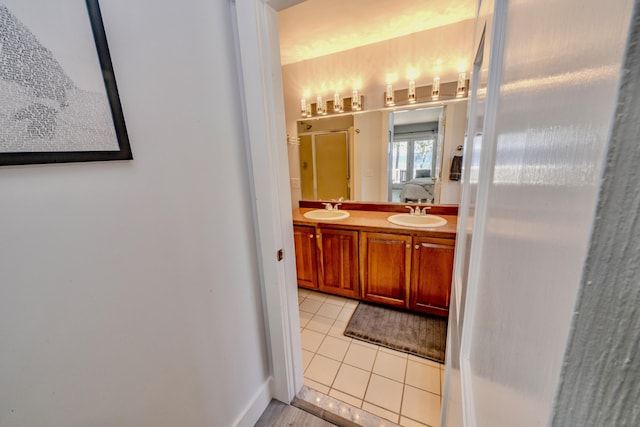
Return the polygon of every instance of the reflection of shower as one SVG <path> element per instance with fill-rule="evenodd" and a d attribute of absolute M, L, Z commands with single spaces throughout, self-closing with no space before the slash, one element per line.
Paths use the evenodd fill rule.
<path fill-rule="evenodd" d="M 348 131 L 337 131 L 335 132 L 318 132 L 300 136 L 300 147 L 299 156 L 302 199 L 307 200 L 327 200 L 343 198 L 350 199 L 349 143 Z"/>

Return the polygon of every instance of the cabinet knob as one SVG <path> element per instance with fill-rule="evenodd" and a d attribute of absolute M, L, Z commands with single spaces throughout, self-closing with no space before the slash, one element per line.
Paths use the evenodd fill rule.
<path fill-rule="evenodd" d="M 316 238 L 320 238 L 320 234 L 318 234 L 317 233 Z"/>
<path fill-rule="evenodd" d="M 419 245 L 415 245 L 414 247 L 417 251 L 420 247 Z"/>
<path fill-rule="evenodd" d="M 313 239 L 314 237 L 313 233 L 312 235 L 311 233 L 309 236 L 310 239 Z"/>
<path fill-rule="evenodd" d="M 410 249 L 411 245 L 410 247 L 410 244 L 406 244 L 406 248 L 409 249 Z"/>

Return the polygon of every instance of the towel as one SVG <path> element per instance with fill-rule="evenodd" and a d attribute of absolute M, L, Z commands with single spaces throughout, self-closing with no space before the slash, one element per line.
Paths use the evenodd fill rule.
<path fill-rule="evenodd" d="M 450 175 L 449 179 L 452 181 L 459 181 L 461 177 L 462 165 L 462 161 L 463 157 L 460 155 L 455 155 L 452 160 L 450 171 Z"/>

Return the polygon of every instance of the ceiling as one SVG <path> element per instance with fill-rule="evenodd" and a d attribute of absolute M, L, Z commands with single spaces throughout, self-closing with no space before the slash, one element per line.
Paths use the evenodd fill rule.
<path fill-rule="evenodd" d="M 280 36 L 281 61 L 284 65 L 343 51 L 377 42 L 439 27 L 474 18 L 477 0 L 308 0 L 282 10 L 278 14 L 278 21 Z"/>
<path fill-rule="evenodd" d="M 442 111 L 442 107 L 433 107 L 429 108 L 420 108 L 413 110 L 402 110 L 394 112 L 394 125 L 399 125 L 419 123 L 423 123 L 438 122 Z"/>

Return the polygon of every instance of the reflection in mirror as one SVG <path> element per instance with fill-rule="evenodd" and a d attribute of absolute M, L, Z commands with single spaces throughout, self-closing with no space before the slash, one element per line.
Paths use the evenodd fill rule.
<path fill-rule="evenodd" d="M 387 201 L 394 202 L 400 202 L 437 203 L 434 185 L 436 179 L 436 172 L 439 168 L 438 144 L 439 126 L 441 119 L 443 107 L 413 109 L 391 113 L 392 127 L 392 137 L 390 142 L 388 171 L 390 170 Z"/>
<path fill-rule="evenodd" d="M 342 197 L 346 200 L 378 202 L 447 204 L 458 204 L 460 195 L 459 183 L 449 178 L 453 158 L 462 153 L 456 148 L 464 143 L 464 131 L 466 123 L 466 99 L 376 110 L 319 118 L 309 118 L 297 121 L 298 160 L 297 165 L 302 200 L 336 200 Z"/>
<path fill-rule="evenodd" d="M 318 132 L 302 135 L 299 139 L 301 190 L 303 199 L 312 200 L 350 199 L 349 182 L 349 145 L 348 130 L 329 132 Z"/>

